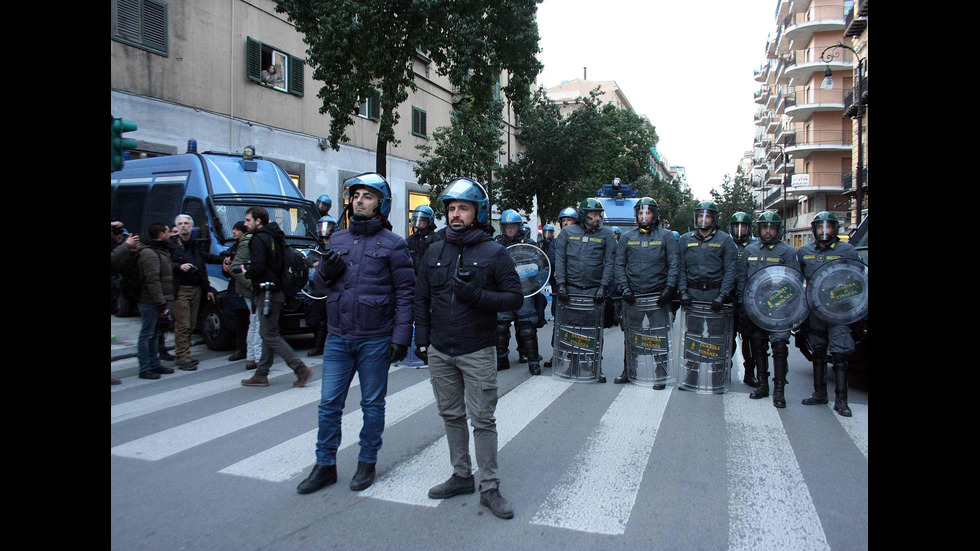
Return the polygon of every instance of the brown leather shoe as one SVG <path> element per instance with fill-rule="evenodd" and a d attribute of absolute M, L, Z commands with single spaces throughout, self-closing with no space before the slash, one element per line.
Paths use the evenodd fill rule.
<path fill-rule="evenodd" d="M 257 368 L 257 362 L 253 360 L 250 360 L 246 362 L 245 370 L 253 370 Z"/>
<path fill-rule="evenodd" d="M 269 386 L 269 381 L 267 376 L 262 376 L 255 374 L 251 378 L 242 380 L 241 384 L 245 386 L 258 386 L 265 387 Z"/>
<path fill-rule="evenodd" d="M 293 384 L 294 387 L 303 387 L 313 375 L 313 370 L 309 367 L 304 364 L 300 368 L 295 371 L 297 379 Z"/>

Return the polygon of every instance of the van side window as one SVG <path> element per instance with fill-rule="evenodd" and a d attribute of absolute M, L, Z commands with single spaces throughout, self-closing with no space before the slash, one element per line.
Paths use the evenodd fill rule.
<path fill-rule="evenodd" d="M 159 221 L 166 223 L 168 226 L 173 225 L 177 214 L 180 214 L 181 202 L 184 192 L 184 184 L 166 184 L 156 183 L 149 192 L 148 199 L 146 205 L 146 215 L 148 222 Z M 195 216 L 195 223 L 198 218 Z"/>
<path fill-rule="evenodd" d="M 182 208 L 178 214 L 188 214 L 193 218 L 195 227 L 202 227 L 208 224 L 208 219 L 206 215 L 203 203 L 200 199 L 193 197 L 187 197 L 185 200 Z M 208 228 L 213 232 L 215 228 Z"/>
<path fill-rule="evenodd" d="M 111 211 L 111 219 L 121 221 L 130 232 L 144 234 L 146 221 L 144 217 L 144 207 L 149 187 L 145 185 L 125 185 L 116 187 L 112 198 Z M 158 220 L 170 224 L 173 224 L 165 220 Z"/>

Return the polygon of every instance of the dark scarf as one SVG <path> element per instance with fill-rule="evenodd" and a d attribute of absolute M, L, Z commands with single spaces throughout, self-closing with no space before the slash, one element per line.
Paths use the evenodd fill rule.
<path fill-rule="evenodd" d="M 469 245 L 478 242 L 487 237 L 487 233 L 478 225 L 474 225 L 458 230 L 456 230 L 451 227 L 447 227 L 445 235 L 446 241 L 455 245 Z"/>

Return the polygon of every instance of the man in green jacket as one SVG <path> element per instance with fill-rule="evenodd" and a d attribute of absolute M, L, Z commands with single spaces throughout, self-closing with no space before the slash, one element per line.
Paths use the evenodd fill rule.
<path fill-rule="evenodd" d="M 138 307 L 142 320 L 142 324 L 138 339 L 139 377 L 143 379 L 159 379 L 161 373 L 170 374 L 174 372 L 173 368 L 163 367 L 160 361 L 159 350 L 160 320 L 169 320 L 174 299 L 174 281 L 172 261 L 168 244 L 169 234 L 167 225 L 161 222 L 152 222 L 147 229 L 151 240 L 138 252 L 138 264 L 141 281 L 140 297 Z"/>
<path fill-rule="evenodd" d="M 254 299 L 252 289 L 252 282 L 245 274 L 245 266 L 250 260 L 250 247 L 251 233 L 246 233 L 240 240 L 230 268 L 230 272 L 234 281 L 236 291 L 245 298 L 249 308 L 249 323 L 246 350 L 246 370 L 256 369 L 258 361 L 261 357 L 262 349 L 262 341 L 259 331 L 259 315 L 258 310 L 253 303 Z"/>

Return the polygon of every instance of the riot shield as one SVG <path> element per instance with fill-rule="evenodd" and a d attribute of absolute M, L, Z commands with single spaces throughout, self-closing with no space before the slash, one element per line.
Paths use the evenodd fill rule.
<path fill-rule="evenodd" d="M 670 354 L 671 328 L 671 317 L 669 309 L 657 306 L 658 294 L 637 295 L 633 305 L 623 300 L 622 327 L 625 337 L 625 365 L 628 379 L 638 385 L 648 387 L 674 384 L 673 368 L 674 362 Z"/>
<path fill-rule="evenodd" d="M 732 305 L 725 305 L 720 312 L 711 311 L 711 303 L 696 301 L 690 306 L 683 306 L 678 315 L 676 329 L 678 333 L 677 346 L 673 347 L 678 388 L 704 394 L 720 394 L 727 391 L 730 384 L 732 335 L 734 330 L 734 309 Z"/>
<path fill-rule="evenodd" d="M 528 298 L 540 292 L 548 285 L 551 272 L 551 266 L 550 261 L 544 251 L 532 244 L 518 243 L 506 248 L 515 262 L 517 271 L 521 281 L 524 298 Z"/>
<path fill-rule="evenodd" d="M 790 331 L 800 326 L 807 317 L 809 313 L 806 297 L 804 277 L 800 271 L 786 266 L 778 265 L 770 265 L 756 272 L 748 278 L 743 296 L 743 306 L 750 319 L 759 327 L 767 331 Z"/>
<path fill-rule="evenodd" d="M 806 297 L 810 307 L 818 318 L 831 325 L 845 325 L 859 321 L 868 314 L 868 266 L 857 259 L 838 259 L 824 264 L 815 270 L 808 283 L 806 290 Z"/>
<path fill-rule="evenodd" d="M 314 265 L 320 262 L 322 258 L 322 253 L 315 249 L 296 249 L 307 258 L 307 265 L 310 271 L 310 279 L 300 292 L 310 298 L 316 300 L 322 300 L 326 298 L 326 294 L 325 289 L 314 289 L 312 282 L 312 278 L 315 269 Z"/>
<path fill-rule="evenodd" d="M 603 331 L 603 320 L 604 308 L 602 304 L 595 304 L 593 296 L 571 294 L 567 303 L 558 303 L 556 311 L 554 340 L 553 377 L 562 380 L 574 382 L 597 382 L 600 372 Z"/>

